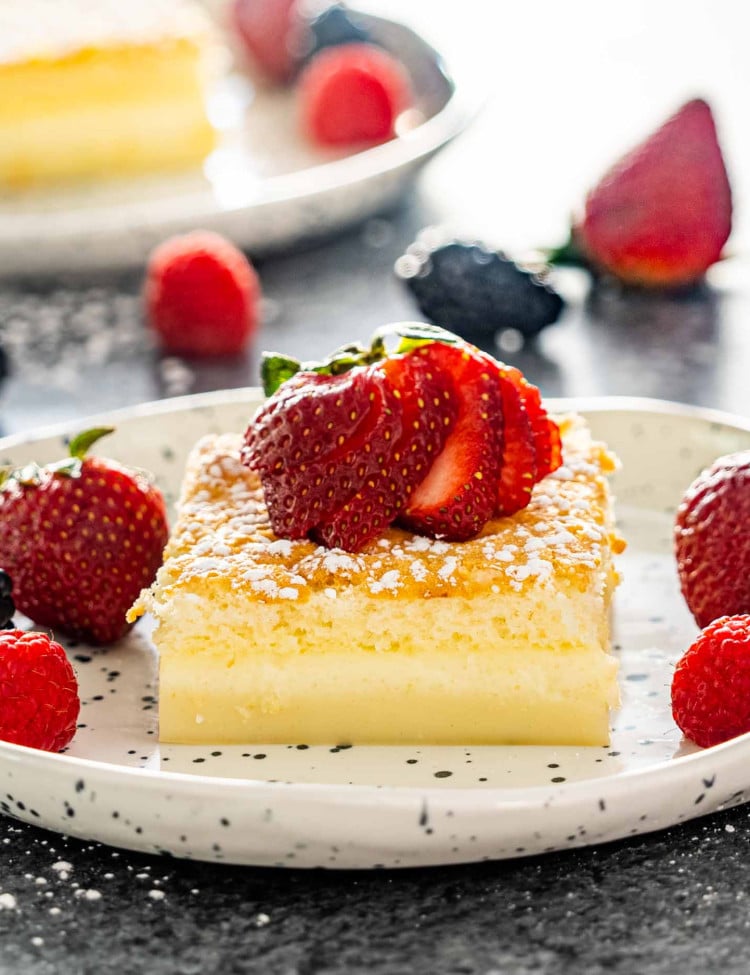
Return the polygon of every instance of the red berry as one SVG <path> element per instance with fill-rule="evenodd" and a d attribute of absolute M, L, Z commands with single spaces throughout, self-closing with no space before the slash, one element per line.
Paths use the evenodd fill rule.
<path fill-rule="evenodd" d="M 497 367 L 489 364 L 486 358 L 464 343 L 452 345 L 435 342 L 415 350 L 435 370 L 451 377 L 458 406 L 458 415 L 441 452 L 432 464 L 426 477 L 413 492 L 399 521 L 414 532 L 453 541 L 465 540 L 477 534 L 493 515 L 497 505 L 497 487 L 500 474 L 503 420 L 502 403 Z"/>
<path fill-rule="evenodd" d="M 401 433 L 401 417 L 392 385 L 378 364 L 367 367 L 357 367 L 339 376 L 302 372 L 283 384 L 276 395 L 257 412 L 246 433 L 243 461 L 260 473 L 271 524 L 276 534 L 287 538 L 302 538 L 325 519 L 336 512 L 381 471 Z"/>
<path fill-rule="evenodd" d="M 699 99 L 688 102 L 659 129 L 617 163 L 588 195 L 582 220 L 573 233 L 586 257 L 595 265 L 626 282 L 644 286 L 663 287 L 687 285 L 700 279 L 708 268 L 719 259 L 731 228 L 732 207 L 730 186 L 710 107 Z"/>
<path fill-rule="evenodd" d="M 441 329 L 412 323 L 377 333 L 370 349 L 346 345 L 322 363 L 303 369 L 298 361 L 275 353 L 263 357 L 262 376 L 271 398 L 259 409 L 246 431 L 243 461 L 259 473 L 273 532 L 288 539 L 308 536 L 330 547 L 358 550 L 395 522 L 414 532 L 457 542 L 477 535 L 490 518 L 526 506 L 535 480 L 538 456 L 545 470 L 559 466 L 559 433 L 543 409 L 538 391 L 520 374 Z M 399 352 L 388 354 L 384 336 L 393 332 L 400 338 Z"/>
<path fill-rule="evenodd" d="M 539 389 L 528 381 L 518 369 L 512 369 L 514 378 L 530 422 L 535 453 L 536 483 L 559 468 L 562 463 L 562 448 L 560 431 L 558 425 L 550 419 L 543 405 Z M 509 372 L 512 367 L 505 367 Z"/>
<path fill-rule="evenodd" d="M 672 708 L 674 719 L 684 735 L 703 747 L 715 745 L 750 731 L 750 616 L 746 615 L 722 616 L 707 626 L 677 664 L 672 683 Z"/>
<path fill-rule="evenodd" d="M 504 421 L 504 431 L 501 458 L 501 469 L 496 509 L 499 514 L 510 515 L 528 506 L 537 476 L 535 443 L 531 420 L 527 413 L 521 388 L 522 374 L 512 367 L 501 365 L 499 369 L 500 386 Z"/>
<path fill-rule="evenodd" d="M 433 461 L 440 453 L 456 418 L 457 401 L 450 378 L 446 373 L 433 369 L 423 353 L 418 351 L 384 360 L 381 365 L 396 395 L 401 416 L 401 435 L 394 442 L 380 469 L 344 506 L 322 521 L 314 531 L 314 537 L 328 546 L 356 550 L 383 532 L 394 520 L 407 503 L 415 488 L 424 478 Z"/>
<path fill-rule="evenodd" d="M 750 613 L 750 533 L 743 528 L 750 523 L 750 450 L 721 457 L 698 476 L 688 489 L 677 512 L 675 530 L 675 551 L 682 592 L 699 626 L 703 627 L 720 616 Z"/>
<path fill-rule="evenodd" d="M 231 11 L 230 20 L 243 47 L 252 63 L 268 81 L 280 83 L 290 80 L 294 72 L 297 60 L 294 49 L 297 0 L 234 0 Z"/>
<path fill-rule="evenodd" d="M 353 43 L 324 49 L 312 58 L 300 78 L 299 89 L 303 127 L 310 139 L 323 145 L 340 146 L 382 142 L 394 137 L 396 119 L 412 101 L 411 86 L 405 69 L 395 58 L 379 48 L 361 43 Z"/>
<path fill-rule="evenodd" d="M 76 677 L 62 647 L 46 634 L 16 630 L 0 631 L 0 739 L 19 745 L 56 752 L 67 746 L 74 736 L 80 707 Z"/>
<path fill-rule="evenodd" d="M 72 451 L 83 445 L 65 468 L 55 464 L 41 469 L 32 465 L 12 473 L 0 488 L 0 562 L 14 580 L 13 596 L 17 608 L 36 622 L 94 644 L 112 643 L 129 629 L 125 616 L 142 588 L 149 587 L 161 563 L 168 532 L 162 493 L 144 475 L 105 459 L 82 456 L 95 437 L 109 431 L 98 430 L 71 442 Z"/>
<path fill-rule="evenodd" d="M 149 322 L 165 351 L 186 356 L 213 356 L 236 355 L 244 350 L 257 327 L 261 292 L 258 277 L 244 254 L 225 238 L 209 231 L 197 231 L 186 235 L 169 238 L 154 250 L 149 259 L 144 290 L 145 305 Z"/>

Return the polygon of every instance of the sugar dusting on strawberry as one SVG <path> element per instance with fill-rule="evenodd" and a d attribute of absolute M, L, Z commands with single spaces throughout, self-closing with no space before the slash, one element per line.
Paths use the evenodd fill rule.
<path fill-rule="evenodd" d="M 519 374 L 442 329 L 413 323 L 378 331 L 369 349 L 354 345 L 339 350 L 323 363 L 302 364 L 285 356 L 269 355 L 263 359 L 264 386 L 271 397 L 257 412 L 246 432 L 242 461 L 259 472 L 274 533 L 286 538 L 310 537 L 328 546 L 357 551 L 395 523 L 413 532 L 450 541 L 462 541 L 477 535 L 491 518 L 519 510 L 529 503 L 533 484 L 560 465 L 559 432 L 544 410 L 538 391 Z M 384 339 L 390 334 L 399 340 L 394 352 L 388 350 Z"/>
<path fill-rule="evenodd" d="M 15 580 L 14 597 L 17 608 L 36 622 L 93 644 L 108 644 L 123 636 L 129 627 L 124 617 L 141 589 L 150 585 L 161 562 L 168 534 L 165 506 L 160 490 L 141 472 L 133 471 L 107 459 L 87 456 L 88 449 L 111 429 L 98 427 L 71 440 L 69 459 L 44 467 L 32 464 L 18 470 L 6 471 L 0 494 L 0 562 Z"/>
<path fill-rule="evenodd" d="M 66 747 L 74 737 L 80 706 L 76 676 L 63 648 L 46 634 L 13 629 L 0 631 L 0 739 L 19 745 L 56 752 Z"/>

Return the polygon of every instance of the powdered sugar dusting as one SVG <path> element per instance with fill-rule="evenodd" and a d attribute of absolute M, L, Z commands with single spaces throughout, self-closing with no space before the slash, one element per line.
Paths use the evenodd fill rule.
<path fill-rule="evenodd" d="M 359 554 L 325 548 L 307 540 L 277 539 L 271 530 L 258 477 L 240 462 L 240 437 L 233 435 L 206 438 L 197 446 L 190 461 L 181 504 L 179 523 L 157 582 L 155 598 L 145 595 L 142 608 L 155 609 L 160 595 L 194 580 L 218 577 L 222 586 L 245 591 L 257 601 L 303 601 L 316 592 L 331 600 L 345 595 L 347 588 L 364 586 L 371 595 L 385 599 L 419 595 L 430 598 L 464 590 L 521 591 L 527 586 L 553 586 L 568 575 L 595 572 L 602 567 L 612 530 L 604 475 L 614 470 L 614 461 L 603 446 L 592 442 L 583 420 L 567 418 L 563 423 L 564 467 L 535 487 L 529 507 L 514 516 L 491 521 L 477 538 L 461 544 L 421 537 L 393 527 Z"/>

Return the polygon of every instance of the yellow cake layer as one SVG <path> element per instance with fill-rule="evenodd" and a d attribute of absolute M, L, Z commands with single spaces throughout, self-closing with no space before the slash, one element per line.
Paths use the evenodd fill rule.
<path fill-rule="evenodd" d="M 0 9 L 0 187 L 17 188 L 51 181 L 90 178 L 196 165 L 214 148 L 215 134 L 206 116 L 204 97 L 208 35 L 203 20 L 186 0 L 130 0 L 125 4 L 102 0 L 94 4 L 81 0 L 5 0 L 11 7 Z"/>
<path fill-rule="evenodd" d="M 160 657 L 160 738 L 170 742 L 361 743 L 365 742 L 606 744 L 609 708 L 617 704 L 616 661 L 608 652 L 610 600 L 617 578 L 612 555 L 622 547 L 613 527 L 606 476 L 614 460 L 578 419 L 563 422 L 565 466 L 536 486 L 530 506 L 516 516 L 490 522 L 479 537 L 461 544 L 435 541 L 394 529 L 356 555 L 276 538 L 270 528 L 257 476 L 239 463 L 239 436 L 207 437 L 197 445 L 189 461 L 176 525 L 154 587 L 141 595 L 132 615 L 151 611 L 156 619 L 154 638 Z"/>

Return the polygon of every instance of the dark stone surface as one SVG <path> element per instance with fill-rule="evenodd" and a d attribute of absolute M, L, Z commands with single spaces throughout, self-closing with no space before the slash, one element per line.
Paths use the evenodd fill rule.
<path fill-rule="evenodd" d="M 536 973 L 641 973 L 645 975 L 716 972 L 737 975 L 748 971 L 747 862 L 750 846 L 747 809 L 739 808 L 671 830 L 598 848 L 501 863 L 397 872 L 343 873 L 278 871 L 217 866 L 143 856 L 69 840 L 6 819 L 0 823 L 0 888 L 16 896 L 17 908 L 0 910 L 0 972 L 49 975 L 53 973 L 138 972 L 170 973 L 245 972 L 261 975 L 338 975 L 342 973 L 375 972 L 391 975 L 496 975 Z M 51 866 L 62 860 L 72 864 L 66 880 Z"/>

